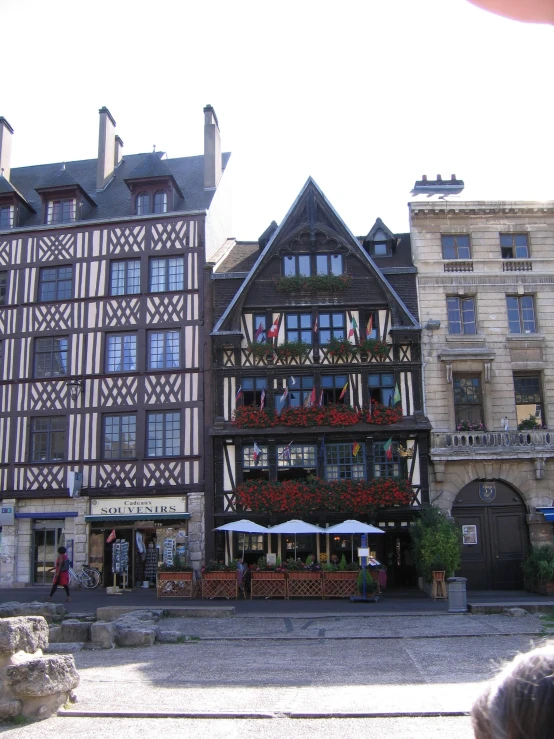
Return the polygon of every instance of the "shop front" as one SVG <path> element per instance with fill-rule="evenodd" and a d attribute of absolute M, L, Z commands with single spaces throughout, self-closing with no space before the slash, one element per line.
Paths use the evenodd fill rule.
<path fill-rule="evenodd" d="M 189 521 L 191 514 L 187 509 L 187 496 L 169 497 L 130 497 L 90 499 L 90 513 L 84 517 L 90 527 L 89 536 L 89 564 L 101 571 L 104 585 L 117 585 L 121 587 L 140 588 L 154 587 L 159 564 L 190 564 Z"/>

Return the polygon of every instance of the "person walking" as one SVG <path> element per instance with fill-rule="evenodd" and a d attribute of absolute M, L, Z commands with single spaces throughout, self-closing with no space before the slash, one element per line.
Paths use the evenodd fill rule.
<path fill-rule="evenodd" d="M 62 586 L 67 594 L 66 603 L 71 601 L 69 586 L 70 577 L 69 570 L 69 561 L 66 553 L 67 549 L 62 546 L 58 548 L 58 556 L 55 565 L 55 571 L 52 588 L 49 596 L 46 600 L 50 602 L 56 591 L 58 586 Z"/>

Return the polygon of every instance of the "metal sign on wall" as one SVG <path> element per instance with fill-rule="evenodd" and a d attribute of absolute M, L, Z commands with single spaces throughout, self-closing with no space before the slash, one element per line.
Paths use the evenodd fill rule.
<path fill-rule="evenodd" d="M 0 504 L 0 526 L 14 525 L 14 507 L 10 505 L 6 505 Z"/>
<path fill-rule="evenodd" d="M 495 499 L 496 495 L 496 488 L 495 481 L 489 481 L 485 482 L 479 482 L 479 495 L 481 499 L 485 502 L 490 503 Z"/>
<path fill-rule="evenodd" d="M 188 512 L 186 509 L 187 501 L 186 497 L 155 497 L 149 498 L 130 497 L 126 498 L 114 498 L 92 499 L 90 514 L 96 516 L 129 516 L 169 514 L 180 514 Z"/>

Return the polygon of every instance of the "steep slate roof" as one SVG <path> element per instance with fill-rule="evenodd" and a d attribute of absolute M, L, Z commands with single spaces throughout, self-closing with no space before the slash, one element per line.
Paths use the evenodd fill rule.
<path fill-rule="evenodd" d="M 258 242 L 236 242 L 232 249 L 220 265 L 219 265 L 215 274 L 224 273 L 241 272 L 248 273 L 256 261 L 260 254 L 260 250 Z"/>
<path fill-rule="evenodd" d="M 125 156 L 114 172 L 114 177 L 103 190 L 96 191 L 97 158 L 64 163 L 66 172 L 83 190 L 96 205 L 79 222 L 117 218 L 126 218 L 133 215 L 131 194 L 125 182 L 142 163 L 152 156 L 152 152 Z M 175 203 L 174 211 L 201 211 L 209 208 L 215 193 L 214 189 L 204 190 L 204 155 L 164 160 L 162 163 L 174 179 L 184 197 Z M 40 187 L 45 183 L 52 183 L 62 168 L 62 163 L 36 165 L 11 169 L 10 182 L 14 187 L 36 212 L 29 217 L 21 227 L 25 228 L 44 225 L 41 218 L 42 208 L 40 197 L 35 188 Z M 230 152 L 222 155 L 224 170 L 228 163 Z M 156 156 L 161 157 L 164 152 L 157 152 Z"/>
<path fill-rule="evenodd" d="M 315 181 L 310 176 L 287 214 L 267 244 L 254 263 L 247 276 L 213 329 L 212 335 L 235 333 L 241 333 L 236 329 L 230 329 L 229 320 L 236 308 L 242 301 L 256 276 L 270 257 L 273 244 L 293 228 L 294 217 L 299 210 L 307 194 L 312 191 L 319 202 L 327 211 L 338 231 L 342 231 L 341 236 L 356 250 L 386 294 L 390 300 L 394 301 L 398 307 L 403 312 L 408 324 L 408 328 L 419 328 L 419 324 L 416 318 L 403 301 L 361 244 L 344 223 Z"/>
<path fill-rule="evenodd" d="M 83 188 L 67 171 L 64 164 L 59 171 L 52 176 L 41 182 L 35 187 L 36 191 L 40 193 L 42 192 L 54 190 L 57 188 L 77 188 L 82 192 L 92 205 L 96 205 L 94 201 L 88 193 Z"/>
<path fill-rule="evenodd" d="M 4 195 L 8 194 L 15 195 L 28 207 L 31 207 L 19 191 L 5 178 L 3 174 L 0 174 L 0 195 Z"/>
<path fill-rule="evenodd" d="M 166 178 L 171 179 L 179 197 L 183 199 L 183 195 L 176 181 L 166 163 L 161 160 L 160 156 L 153 152 L 145 157 L 132 171 L 125 180 L 128 185 L 131 181 L 139 179 Z"/>

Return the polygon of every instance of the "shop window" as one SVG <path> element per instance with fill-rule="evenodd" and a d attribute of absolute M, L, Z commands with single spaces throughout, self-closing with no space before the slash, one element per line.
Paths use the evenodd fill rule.
<path fill-rule="evenodd" d="M 321 379 L 321 392 L 323 400 L 323 404 L 326 405 L 333 403 L 347 403 L 349 397 L 347 384 L 349 378 L 345 375 L 323 375 Z M 342 393 L 346 387 L 346 392 Z"/>
<path fill-rule="evenodd" d="M 475 309 L 475 302 L 473 297 L 447 297 L 447 306 L 449 333 L 455 335 L 463 334 L 467 335 L 476 333 Z"/>
<path fill-rule="evenodd" d="M 330 481 L 336 481 L 344 479 L 365 479 L 365 444 L 357 444 L 353 442 L 344 444 L 327 444 L 325 447 L 325 478 Z"/>
<path fill-rule="evenodd" d="M 522 296 L 507 296 L 507 303 L 509 330 L 511 334 L 536 333 L 535 309 L 533 296 L 527 295 Z"/>
<path fill-rule="evenodd" d="M 375 401 L 391 408 L 393 404 L 395 385 L 394 373 L 376 373 L 368 375 L 368 388 L 370 401 Z"/>
<path fill-rule="evenodd" d="M 68 337 L 47 337 L 35 339 L 34 350 L 34 377 L 39 378 L 63 376 L 67 374 L 68 344 Z"/>
<path fill-rule="evenodd" d="M 66 460 L 66 421 L 65 417 L 55 416 L 53 417 L 37 417 L 31 419 L 31 437 L 30 452 L 31 462 L 53 462 Z"/>
<path fill-rule="evenodd" d="M 136 416 L 132 414 L 130 415 L 108 415 L 104 417 L 102 448 L 104 459 L 115 459 L 136 458 Z"/>
<path fill-rule="evenodd" d="M 500 234 L 500 238 L 501 254 L 503 259 L 525 259 L 529 258 L 529 253 L 528 234 Z"/>
<path fill-rule="evenodd" d="M 68 300 L 73 297 L 72 285 L 73 269 L 70 265 L 61 267 L 55 267 L 41 268 L 39 276 L 39 302 Z"/>
<path fill-rule="evenodd" d="M 301 341 L 308 344 L 312 344 L 312 336 L 311 313 L 299 313 L 297 314 L 287 314 L 285 317 L 285 336 L 287 342 L 297 342 Z"/>
<path fill-rule="evenodd" d="M 319 341 L 321 345 L 325 345 L 329 344 L 332 338 L 342 340 L 346 338 L 345 323 L 345 315 L 342 311 L 335 313 L 319 313 Z"/>
<path fill-rule="evenodd" d="M 478 430 L 484 427 L 483 422 L 481 379 L 479 375 L 454 375 L 453 380 L 454 398 L 456 425 L 458 429 L 463 429 L 469 426 L 469 429 Z"/>
<path fill-rule="evenodd" d="M 134 259 L 130 260 L 123 260 L 111 262 L 110 283 L 110 295 L 114 296 L 140 293 L 140 259 Z"/>
<path fill-rule="evenodd" d="M 467 260 L 471 259 L 470 244 L 470 240 L 469 235 L 441 235 L 442 247 L 442 257 L 446 260 Z"/>
<path fill-rule="evenodd" d="M 8 272 L 2 271 L 0 274 L 0 305 L 5 305 L 7 301 L 8 283 Z"/>
<path fill-rule="evenodd" d="M 398 444 L 391 442 L 389 447 L 387 443 L 375 443 L 373 447 L 374 459 L 374 477 L 399 477 L 401 469 L 400 464 L 400 457 L 398 453 Z"/>
<path fill-rule="evenodd" d="M 55 224 L 73 222 L 76 220 L 76 202 L 75 198 L 64 198 L 62 199 L 58 199 L 48 200 L 46 207 L 46 224 Z"/>
<path fill-rule="evenodd" d="M 266 399 L 265 395 L 267 388 L 267 377 L 246 377 L 241 379 L 242 396 L 243 406 L 254 406 L 261 407 L 262 397 L 263 396 L 265 406 Z"/>
<path fill-rule="evenodd" d="M 137 355 L 136 334 L 108 334 L 107 339 L 106 364 L 106 372 L 119 372 L 136 371 L 137 367 Z"/>
<path fill-rule="evenodd" d="M 150 271 L 149 288 L 151 292 L 163 292 L 184 290 L 184 259 L 181 255 L 177 257 L 170 257 L 154 258 L 150 260 Z"/>
<path fill-rule="evenodd" d="M 308 276 L 311 274 L 310 261 L 310 255 L 306 254 L 301 254 L 297 255 L 288 255 L 283 258 L 283 276 Z"/>
<path fill-rule="evenodd" d="M 541 378 L 537 373 L 532 375 L 514 375 L 514 384 L 517 420 L 518 425 L 523 422 L 535 422 L 537 426 L 543 426 L 544 422 L 542 409 L 543 405 L 541 389 Z"/>
<path fill-rule="evenodd" d="M 287 378 L 287 392 L 277 390 L 275 396 L 275 409 L 279 411 L 289 407 L 307 406 L 315 404 L 314 395 L 314 377 L 296 376 Z"/>
<path fill-rule="evenodd" d="M 179 456 L 181 444 L 181 416 L 180 412 L 151 412 L 147 414 L 147 457 Z"/>
<path fill-rule="evenodd" d="M 249 534 L 237 533 L 237 551 L 262 553 L 265 551 L 264 538 L 264 534 Z"/>
<path fill-rule="evenodd" d="M 165 331 L 150 331 L 148 334 L 148 369 L 152 370 L 163 369 L 172 369 L 180 367 L 180 330 L 167 330 Z"/>
<path fill-rule="evenodd" d="M 343 265 L 343 256 L 339 254 L 318 254 L 316 257 L 316 273 L 319 275 L 334 275 L 338 276 L 342 275 L 344 270 Z"/>

